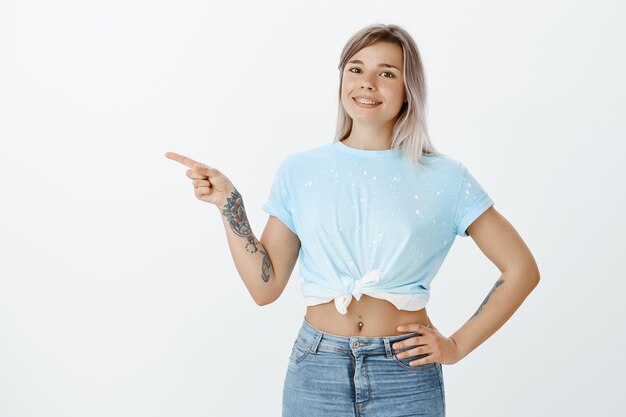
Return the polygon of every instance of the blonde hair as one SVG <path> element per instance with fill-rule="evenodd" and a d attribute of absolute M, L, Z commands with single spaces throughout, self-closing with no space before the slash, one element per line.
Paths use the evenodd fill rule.
<path fill-rule="evenodd" d="M 398 25 L 371 24 L 360 30 L 351 37 L 345 45 L 341 54 L 339 66 L 340 75 L 338 116 L 336 134 L 334 142 L 344 139 L 349 135 L 352 129 L 352 119 L 345 110 L 341 102 L 341 87 L 343 71 L 348 60 L 365 47 L 379 41 L 393 42 L 403 49 L 403 75 L 407 101 L 402 106 L 392 132 L 391 143 L 391 148 L 400 147 L 404 158 L 419 169 L 427 163 L 420 157 L 424 154 L 435 155 L 440 155 L 431 142 L 426 123 L 426 98 L 427 94 L 424 70 L 416 43 L 407 31 Z"/>

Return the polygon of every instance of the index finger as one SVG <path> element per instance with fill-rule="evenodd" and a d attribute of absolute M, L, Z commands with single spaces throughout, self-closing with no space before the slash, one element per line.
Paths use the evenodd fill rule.
<path fill-rule="evenodd" d="M 170 159 L 174 160 L 188 167 L 193 169 L 194 165 L 194 164 L 198 164 L 199 162 L 185 156 L 172 152 L 166 152 L 165 156 Z"/>

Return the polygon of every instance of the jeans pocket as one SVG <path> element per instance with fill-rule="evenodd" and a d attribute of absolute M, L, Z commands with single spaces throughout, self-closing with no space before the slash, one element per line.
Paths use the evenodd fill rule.
<path fill-rule="evenodd" d="M 421 354 L 419 355 L 400 358 L 397 357 L 397 354 L 402 352 L 394 352 L 392 356 L 395 362 L 400 366 L 404 368 L 410 369 L 414 371 L 423 371 L 432 369 L 436 369 L 436 362 L 430 362 L 425 364 L 419 365 L 411 365 L 408 363 L 428 356 L 428 354 Z"/>
<path fill-rule="evenodd" d="M 294 343 L 290 356 L 289 361 L 296 364 L 302 362 L 311 352 L 312 343 L 298 337 Z"/>

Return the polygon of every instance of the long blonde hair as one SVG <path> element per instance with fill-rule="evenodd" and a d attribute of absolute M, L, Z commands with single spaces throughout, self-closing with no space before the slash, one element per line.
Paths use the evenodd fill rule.
<path fill-rule="evenodd" d="M 345 110 L 341 102 L 342 73 L 348 60 L 363 48 L 379 41 L 393 42 L 403 49 L 403 75 L 407 100 L 402 106 L 392 132 L 391 147 L 400 147 L 405 160 L 419 168 L 423 167 L 422 154 L 440 155 L 431 142 L 426 123 L 426 98 L 427 94 L 425 76 L 418 48 L 414 40 L 406 30 L 397 25 L 371 24 L 360 30 L 351 37 L 345 45 L 341 54 L 339 66 L 340 83 L 339 88 L 339 104 L 336 134 L 334 142 L 344 139 L 350 134 L 352 127 L 352 119 Z"/>

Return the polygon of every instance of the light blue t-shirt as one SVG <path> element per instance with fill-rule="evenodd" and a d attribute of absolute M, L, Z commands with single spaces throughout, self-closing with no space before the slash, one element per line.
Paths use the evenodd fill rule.
<path fill-rule="evenodd" d="M 364 150 L 350 147 L 339 141 L 296 153 L 285 158 L 279 166 L 267 200 L 261 209 L 278 218 L 300 239 L 299 272 L 302 279 L 301 292 L 308 306 L 324 303 L 334 299 L 337 310 L 345 315 L 353 296 L 358 300 L 364 294 L 389 301 L 401 310 L 418 311 L 427 304 L 431 282 L 449 251 L 457 235 L 465 237 L 467 227 L 494 203 L 464 165 L 446 155 L 424 155 L 422 160 L 427 167 L 420 170 L 403 159 L 400 148 L 380 150 Z"/>

